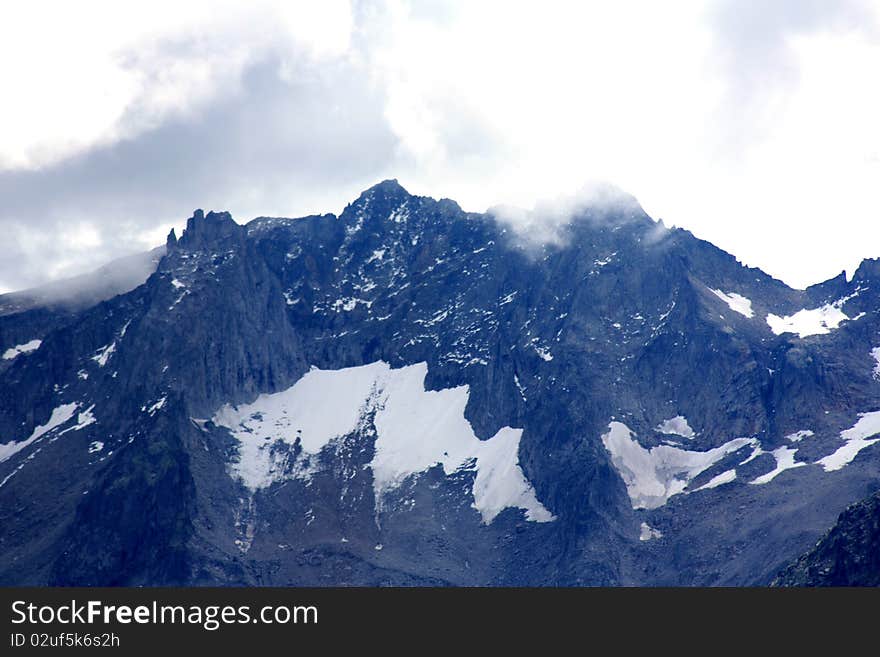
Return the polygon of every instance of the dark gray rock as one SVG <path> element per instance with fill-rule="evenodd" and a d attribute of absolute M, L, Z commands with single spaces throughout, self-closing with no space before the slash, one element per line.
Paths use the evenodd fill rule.
<path fill-rule="evenodd" d="M 840 516 L 836 524 L 818 542 L 812 549 L 786 568 L 772 583 L 777 586 L 880 586 L 880 491 L 867 499 L 849 506 Z"/>

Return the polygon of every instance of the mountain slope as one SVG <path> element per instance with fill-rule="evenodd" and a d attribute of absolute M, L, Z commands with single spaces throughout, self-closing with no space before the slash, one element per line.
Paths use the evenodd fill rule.
<path fill-rule="evenodd" d="M 784 570 L 775 581 L 773 585 L 790 586 L 880 586 L 880 492 L 863 501 L 848 507 L 840 516 L 833 528 L 817 543 L 815 547 Z"/>
<path fill-rule="evenodd" d="M 804 291 L 795 290 L 683 231 L 656 224 L 627 196 L 607 198 L 578 212 L 550 245 L 530 242 L 491 215 L 464 213 L 454 201 L 411 196 L 394 180 L 368 189 L 340 214 L 290 219 L 259 218 L 242 227 L 226 213 L 195 213 L 143 286 L 73 313 L 28 349 L 29 313 L 9 316 L 16 342 L 1 342 L 0 369 L 0 545 L 9 557 L 0 568 L 0 582 L 37 584 L 446 584 L 459 585 L 766 584 L 782 566 L 812 545 L 845 506 L 872 491 L 880 467 L 873 441 L 880 390 L 875 374 L 878 333 L 877 262 L 866 261 L 850 282 L 844 276 Z"/>

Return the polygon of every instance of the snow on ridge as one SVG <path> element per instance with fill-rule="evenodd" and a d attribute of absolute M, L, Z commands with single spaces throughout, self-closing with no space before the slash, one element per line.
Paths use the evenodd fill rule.
<path fill-rule="evenodd" d="M 859 419 L 854 426 L 841 432 L 839 437 L 846 442 L 834 452 L 817 461 L 828 472 L 840 470 L 854 460 L 860 451 L 879 441 L 880 438 L 872 438 L 880 433 L 880 411 L 859 414 Z"/>
<path fill-rule="evenodd" d="M 447 476 L 461 470 L 475 470 L 472 506 L 478 510 L 487 525 L 506 507 L 523 508 L 527 519 L 544 523 L 555 518 L 539 501 L 519 465 L 518 451 L 522 430 L 504 426 L 490 440 L 479 440 L 463 413 L 469 397 L 468 385 L 435 391 L 425 390 L 426 362 L 394 369 L 381 360 L 368 365 L 337 370 L 312 369 L 285 392 L 261 395 L 251 404 L 235 407 L 225 404 L 214 416 L 214 423 L 228 428 L 239 442 L 239 462 L 231 464 L 230 473 L 253 491 L 292 476 L 308 480 L 314 471 L 316 456 L 335 439 L 374 426 L 376 434 L 374 456 L 371 463 L 377 510 L 381 510 L 384 499 L 409 477 L 440 464 Z M 298 441 L 302 452 L 293 458 L 289 450 L 277 449 L 282 444 L 295 445 Z"/>
<path fill-rule="evenodd" d="M 0 462 L 4 462 L 23 449 L 35 442 L 48 433 L 58 427 L 68 422 L 73 416 L 77 408 L 77 403 L 69 403 L 53 409 L 52 414 L 45 424 L 36 427 L 28 438 L 22 441 L 0 444 Z"/>
<path fill-rule="evenodd" d="M 27 354 L 39 349 L 42 343 L 40 339 L 35 339 L 23 344 L 15 346 L 6 350 L 3 354 L 2 358 L 5 360 L 11 360 L 22 354 Z"/>
<path fill-rule="evenodd" d="M 873 370 L 873 374 L 874 378 L 880 380 L 880 347 L 875 347 L 877 348 L 872 349 L 871 354 L 875 361 L 875 366 Z"/>
<path fill-rule="evenodd" d="M 771 313 L 767 315 L 766 320 L 774 334 L 779 335 L 786 333 L 795 333 L 801 338 L 813 335 L 828 334 L 832 330 L 839 328 L 840 324 L 845 321 L 859 319 L 862 315 L 851 318 L 843 312 L 840 307 L 854 295 L 850 295 L 834 302 L 812 309 L 802 309 L 789 316 L 781 317 Z"/>
<path fill-rule="evenodd" d="M 625 483 L 633 508 L 653 509 L 664 505 L 671 496 L 684 492 L 691 481 L 726 456 L 748 445 L 754 446 L 757 442 L 752 438 L 737 438 L 707 451 L 691 451 L 668 445 L 661 445 L 648 449 L 641 446 L 630 429 L 624 423 L 613 421 L 608 424 L 608 432 L 602 435 L 603 444 L 611 456 L 612 461 Z"/>
<path fill-rule="evenodd" d="M 754 313 L 751 300 L 737 293 L 731 293 L 727 294 L 720 290 L 716 289 L 710 289 L 716 296 L 723 301 L 734 311 L 748 318 L 754 317 Z"/>
<path fill-rule="evenodd" d="M 660 423 L 655 429 L 657 432 L 669 435 L 677 435 L 689 439 L 693 439 L 696 434 L 690 426 L 687 419 L 681 414 Z"/>

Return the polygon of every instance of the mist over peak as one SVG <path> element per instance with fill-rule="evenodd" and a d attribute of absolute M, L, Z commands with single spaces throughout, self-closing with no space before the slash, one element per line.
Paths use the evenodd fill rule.
<path fill-rule="evenodd" d="M 600 225 L 611 223 L 624 223 L 636 221 L 655 223 L 644 211 L 635 197 L 613 184 L 606 182 L 593 182 L 581 186 L 575 193 L 539 200 L 530 208 L 526 208 L 503 204 L 490 207 L 486 212 L 513 232 L 523 245 L 530 248 L 545 246 L 563 247 L 569 242 L 573 225 L 584 222 Z"/>

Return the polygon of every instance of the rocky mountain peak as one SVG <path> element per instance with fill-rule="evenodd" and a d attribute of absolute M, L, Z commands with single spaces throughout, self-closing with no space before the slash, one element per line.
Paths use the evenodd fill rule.
<path fill-rule="evenodd" d="M 361 196 L 368 195 L 377 196 L 392 197 L 396 198 L 410 196 L 409 192 L 400 184 L 396 178 L 386 179 L 372 186 L 363 192 Z"/>
<path fill-rule="evenodd" d="M 880 280 L 880 258 L 870 258 L 862 260 L 853 277 L 854 281 Z"/>
<path fill-rule="evenodd" d="M 227 212 L 194 211 L 182 235 L 168 234 L 168 255 L 140 287 L 59 318 L 21 312 L 0 318 L 0 542 L 4 547 L 0 583 L 405 584 L 763 584 L 806 548 L 878 477 L 876 435 L 880 434 L 880 298 L 867 286 L 835 279 L 815 294 L 790 288 L 685 231 L 664 229 L 631 203 L 601 200 L 586 205 L 574 228 L 546 247 L 520 244 L 510 226 L 488 214 L 466 213 L 453 201 L 411 195 L 394 179 L 365 190 L 339 217 L 261 218 L 240 227 Z M 874 276 L 878 261 L 865 261 L 859 275 Z M 44 530 L 46 517 L 67 519 Z"/>
<path fill-rule="evenodd" d="M 200 209 L 196 209 L 188 220 L 184 232 L 176 243 L 183 248 L 192 249 L 201 248 L 213 242 L 236 236 L 243 237 L 245 233 L 244 228 L 234 221 L 230 213 L 225 211 L 221 212 L 212 211 L 206 214 Z"/>
<path fill-rule="evenodd" d="M 356 200 L 347 206 L 342 215 L 353 212 L 359 214 L 367 213 L 374 214 L 377 208 L 393 207 L 399 205 L 411 197 L 408 191 L 395 179 L 387 179 L 363 191 Z"/>

